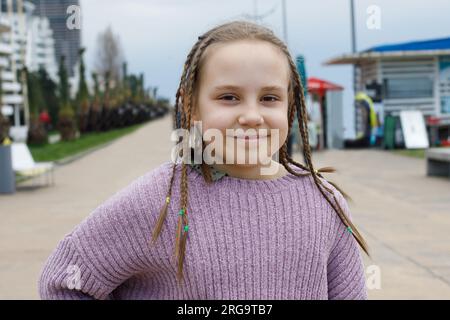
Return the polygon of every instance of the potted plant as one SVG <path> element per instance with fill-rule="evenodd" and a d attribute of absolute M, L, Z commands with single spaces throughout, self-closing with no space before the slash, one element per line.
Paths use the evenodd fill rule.
<path fill-rule="evenodd" d="M 15 177 L 12 166 L 11 143 L 9 136 L 9 130 L 10 126 L 8 118 L 3 116 L 2 109 L 2 84 L 1 77 L 2 71 L 0 67 L 0 178 L 0 193 L 15 193 Z"/>

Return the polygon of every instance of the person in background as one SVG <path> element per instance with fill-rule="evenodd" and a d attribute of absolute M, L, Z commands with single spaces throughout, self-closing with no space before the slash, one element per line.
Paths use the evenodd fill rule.
<path fill-rule="evenodd" d="M 46 130 L 49 131 L 51 130 L 51 118 L 49 114 L 47 108 L 43 109 L 39 116 L 39 121 L 44 124 Z"/>

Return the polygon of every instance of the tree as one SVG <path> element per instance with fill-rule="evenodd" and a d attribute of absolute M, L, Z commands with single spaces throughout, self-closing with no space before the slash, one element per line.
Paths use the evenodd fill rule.
<path fill-rule="evenodd" d="M 123 62 L 122 74 L 123 76 L 122 84 L 123 88 L 124 102 L 128 103 L 130 101 L 131 97 L 131 92 L 130 87 L 129 78 L 127 70 L 127 62 Z"/>
<path fill-rule="evenodd" d="M 47 72 L 44 68 L 40 68 L 38 72 L 39 82 L 41 86 L 42 91 L 42 95 L 51 118 L 52 125 L 53 129 L 57 127 L 58 119 L 59 107 L 59 103 L 58 98 L 56 93 L 58 88 L 56 83 L 52 80 Z"/>
<path fill-rule="evenodd" d="M 28 102 L 30 113 L 30 123 L 28 133 L 28 142 L 38 144 L 46 143 L 48 134 L 43 123 L 40 122 L 39 115 L 41 111 L 45 108 L 45 103 L 43 97 L 41 85 L 39 81 L 39 76 L 37 73 L 29 72 L 25 67 L 23 71 L 25 76 L 27 84 Z"/>
<path fill-rule="evenodd" d="M 109 90 L 111 86 L 114 87 L 121 81 L 121 69 L 123 65 L 124 58 L 123 57 L 123 51 L 118 37 L 112 31 L 111 27 L 108 27 L 104 32 L 99 34 L 95 69 L 97 74 L 103 78 L 105 89 L 105 91 Z"/>
<path fill-rule="evenodd" d="M 58 91 L 59 95 L 59 103 L 61 108 L 70 108 L 70 89 L 68 81 L 68 76 L 67 71 L 65 65 L 65 57 L 63 54 L 60 59 L 59 70 L 58 69 L 59 81 Z"/>
<path fill-rule="evenodd" d="M 78 92 L 76 98 L 77 109 L 76 111 L 78 115 L 79 123 L 78 121 L 80 132 L 86 132 L 87 130 L 88 118 L 88 114 L 90 105 L 89 98 L 89 93 L 86 81 L 85 74 L 85 67 L 83 55 L 86 49 L 82 48 L 79 51 L 79 83 Z"/>
<path fill-rule="evenodd" d="M 129 85 L 131 93 L 131 99 L 134 104 L 139 104 L 143 102 L 145 93 L 144 86 L 144 81 L 143 74 L 139 74 L 141 75 L 138 77 L 134 75 L 130 75 L 128 78 Z"/>
<path fill-rule="evenodd" d="M 85 72 L 84 56 L 85 48 L 81 48 L 79 51 L 79 84 L 78 91 L 76 99 L 78 105 L 81 109 L 81 111 L 87 112 L 89 105 L 89 92 L 86 81 Z"/>
<path fill-rule="evenodd" d="M 92 104 L 92 108 L 90 113 L 89 122 L 89 130 L 96 131 L 100 131 L 100 127 L 101 123 L 100 120 L 101 113 L 100 115 L 101 107 L 101 95 L 98 76 L 97 73 L 94 72 L 93 71 L 91 75 L 94 83 L 94 95 Z"/>
<path fill-rule="evenodd" d="M 66 141 L 74 140 L 76 138 L 76 134 L 75 115 L 70 103 L 69 86 L 67 72 L 64 61 L 66 57 L 61 56 L 58 73 L 59 77 L 59 84 L 58 88 L 59 96 L 59 114 L 58 129 L 61 134 L 61 140 Z"/>
<path fill-rule="evenodd" d="M 99 82 L 97 73 L 93 72 L 92 74 L 92 78 L 94 83 L 94 109 L 98 110 L 100 103 L 101 94 L 100 93 Z M 96 107 L 98 108 L 95 108 Z"/>
<path fill-rule="evenodd" d="M 40 112 L 45 108 L 45 104 L 39 76 L 38 74 L 33 72 L 29 72 L 25 70 L 27 81 L 28 91 L 28 95 L 30 115 L 34 117 L 38 117 Z"/>

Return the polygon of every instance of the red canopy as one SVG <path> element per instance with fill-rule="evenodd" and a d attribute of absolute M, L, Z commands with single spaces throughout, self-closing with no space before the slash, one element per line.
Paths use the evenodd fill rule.
<path fill-rule="evenodd" d="M 335 84 L 318 78 L 311 77 L 309 78 L 308 79 L 308 92 L 317 94 L 321 96 L 325 95 L 326 91 L 331 90 L 343 90 L 344 88 L 340 86 Z"/>

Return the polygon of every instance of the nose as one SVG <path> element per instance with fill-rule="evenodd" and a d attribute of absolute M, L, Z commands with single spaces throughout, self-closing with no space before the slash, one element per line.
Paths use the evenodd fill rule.
<path fill-rule="evenodd" d="M 239 123 L 241 126 L 245 126 L 252 127 L 261 125 L 264 123 L 264 119 L 259 110 L 258 106 L 250 106 L 248 105 L 244 107 L 244 111 L 242 113 L 239 117 Z"/>

